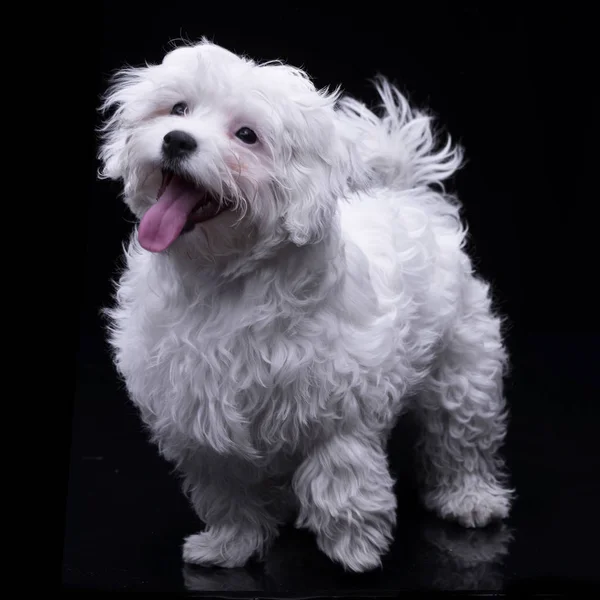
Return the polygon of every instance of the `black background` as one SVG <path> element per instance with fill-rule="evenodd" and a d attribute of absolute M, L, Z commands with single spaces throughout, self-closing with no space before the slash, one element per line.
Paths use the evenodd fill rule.
<path fill-rule="evenodd" d="M 296 4 L 266 8 L 244 5 L 170 1 L 160 7 L 138 2 L 103 2 L 96 16 L 102 24 L 89 32 L 93 85 L 86 99 L 89 160 L 83 163 L 89 187 L 83 236 L 76 379 L 64 539 L 63 585 L 71 589 L 220 590 L 274 595 L 343 593 L 352 589 L 381 593 L 401 589 L 477 589 L 545 586 L 548 591 L 595 578 L 597 557 L 598 455 L 596 440 L 599 407 L 597 295 L 589 283 L 594 277 L 595 239 L 590 233 L 594 165 L 577 136 L 590 137 L 593 106 L 590 102 L 587 39 L 579 15 L 526 14 L 503 8 L 461 8 L 459 3 L 401 6 L 377 11 L 323 4 L 318 11 Z M 134 223 L 118 196 L 119 185 L 96 180 L 98 105 L 109 75 L 118 67 L 160 61 L 171 39 L 203 37 L 256 59 L 281 59 L 308 70 L 318 86 L 342 84 L 346 92 L 369 103 L 375 100 L 369 79 L 380 72 L 394 81 L 417 106 L 430 108 L 448 133 L 465 147 L 468 162 L 453 182 L 470 229 L 471 250 L 479 272 L 493 283 L 497 305 L 506 316 L 513 369 L 506 388 L 512 416 L 506 451 L 519 496 L 505 531 L 467 532 L 439 522 L 418 509 L 409 463 L 411 431 L 399 429 L 392 461 L 400 478 L 398 538 L 381 572 L 361 576 L 345 575 L 319 554 L 310 535 L 286 530 L 265 565 L 229 572 L 184 568 L 179 556 L 182 538 L 200 528 L 179 490 L 177 478 L 149 443 L 108 358 L 99 310 L 108 304 L 121 247 Z M 500 554 L 502 558 L 467 562 L 466 553 Z"/>

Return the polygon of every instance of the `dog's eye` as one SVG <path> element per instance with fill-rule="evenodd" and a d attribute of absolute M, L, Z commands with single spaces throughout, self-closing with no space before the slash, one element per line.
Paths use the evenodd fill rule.
<path fill-rule="evenodd" d="M 235 135 L 242 141 L 247 144 L 253 144 L 257 142 L 257 136 L 254 131 L 247 127 L 242 127 L 237 131 Z"/>
<path fill-rule="evenodd" d="M 171 110 L 171 115 L 184 116 L 187 112 L 188 111 L 188 107 L 186 103 L 184 102 L 179 102 L 174 105 Z"/>

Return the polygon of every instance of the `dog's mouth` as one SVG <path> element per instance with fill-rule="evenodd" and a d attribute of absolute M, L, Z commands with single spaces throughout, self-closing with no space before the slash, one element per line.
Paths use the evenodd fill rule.
<path fill-rule="evenodd" d="M 142 247 L 151 252 L 160 252 L 166 249 L 182 234 L 192 230 L 197 224 L 214 218 L 222 212 L 231 208 L 232 203 L 226 200 L 221 201 L 207 190 L 200 188 L 194 183 L 170 170 L 162 169 L 162 181 L 157 194 L 157 201 L 143 216 L 138 229 L 138 238 Z"/>

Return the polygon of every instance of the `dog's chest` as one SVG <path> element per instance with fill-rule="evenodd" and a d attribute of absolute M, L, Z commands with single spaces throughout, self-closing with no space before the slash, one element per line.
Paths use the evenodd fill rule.
<path fill-rule="evenodd" d="M 129 349 L 121 348 L 121 354 L 130 356 L 122 364 L 126 380 L 131 381 L 130 392 L 152 429 L 161 428 L 161 434 L 203 442 L 213 447 L 236 446 L 238 451 L 249 452 L 251 447 L 260 452 L 298 445 L 317 434 L 328 392 L 323 385 L 316 386 L 312 376 L 315 364 L 322 364 L 325 360 L 323 351 L 309 339 L 297 322 L 292 333 L 286 318 L 268 315 L 264 306 L 221 298 L 219 303 L 211 299 L 197 305 L 166 309 L 160 302 L 144 302 L 144 319 L 138 319 L 139 309 L 123 319 L 120 326 L 125 334 L 120 338 L 132 342 Z"/>

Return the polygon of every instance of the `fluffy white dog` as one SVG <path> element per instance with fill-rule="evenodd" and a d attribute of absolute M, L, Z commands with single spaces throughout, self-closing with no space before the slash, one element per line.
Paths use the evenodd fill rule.
<path fill-rule="evenodd" d="M 400 413 L 413 409 L 422 423 L 423 495 L 425 506 L 470 528 L 507 516 L 512 493 L 505 485 L 499 449 L 506 431 L 506 412 L 502 384 L 507 359 L 499 319 L 492 310 L 489 286 L 474 275 L 457 206 L 441 185 L 461 165 L 461 151 L 449 143 L 438 147 L 429 116 L 413 111 L 399 92 L 382 78 L 377 84 L 384 110 L 379 117 L 357 101 L 315 87 L 301 70 L 278 63 L 258 64 L 204 40 L 198 45 L 175 48 L 160 64 L 122 70 L 106 96 L 104 108 L 109 109 L 101 152 L 102 176 L 123 181 L 125 202 L 140 222 L 126 252 L 126 267 L 119 281 L 115 306 L 108 311 L 116 366 L 162 454 L 177 466 L 192 504 L 207 529 L 186 539 L 182 557 L 192 563 L 233 567 L 263 554 L 282 523 L 290 519 L 314 532 L 321 551 L 350 570 L 365 571 L 378 566 L 391 541 L 397 506 L 386 456 L 386 441 Z"/>

